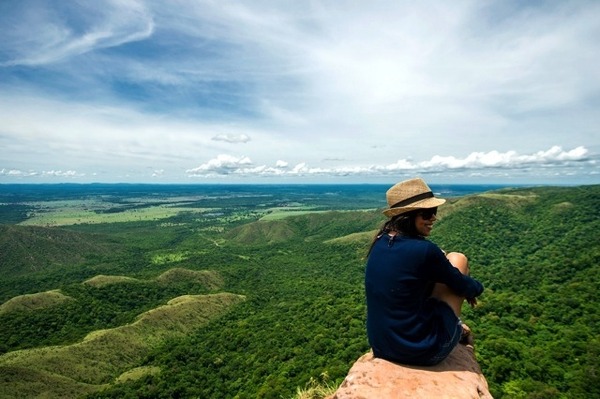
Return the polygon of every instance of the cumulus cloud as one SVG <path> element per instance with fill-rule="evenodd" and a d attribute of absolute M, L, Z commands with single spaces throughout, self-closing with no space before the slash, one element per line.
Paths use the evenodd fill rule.
<path fill-rule="evenodd" d="M 196 168 L 186 170 L 188 177 L 204 177 L 227 176 L 236 176 L 240 177 L 247 176 L 286 176 L 298 174 L 305 164 L 298 165 L 290 170 L 288 167 L 288 162 L 280 160 L 277 161 L 274 166 L 262 165 L 254 165 L 252 161 L 247 156 L 237 157 L 225 154 L 221 154 Z"/>
<path fill-rule="evenodd" d="M 205 163 L 195 168 L 186 170 L 186 173 L 190 176 L 201 176 L 226 175 L 234 173 L 240 173 L 237 172 L 253 162 L 247 157 L 243 156 L 238 158 L 234 156 L 223 154 L 219 154 L 216 159 L 212 159 Z"/>
<path fill-rule="evenodd" d="M 275 166 L 263 165 L 248 167 L 254 163 L 247 157 L 238 158 L 228 155 L 221 155 L 196 168 L 187 170 L 187 175 L 195 177 L 206 177 L 218 175 L 255 176 L 313 176 L 318 175 L 341 176 L 392 176 L 397 173 L 409 172 L 420 173 L 426 173 L 465 170 L 481 171 L 492 169 L 504 169 L 508 170 L 535 167 L 557 168 L 583 162 L 596 163 L 588 155 L 588 150 L 581 146 L 567 151 L 558 146 L 554 146 L 548 150 L 529 154 L 519 154 L 515 151 L 509 151 L 502 153 L 498 151 L 480 152 L 474 152 L 463 158 L 435 155 L 429 160 L 417 162 L 406 159 L 402 159 L 390 164 L 379 164 L 363 166 L 351 166 L 328 168 L 308 166 L 305 162 L 299 163 L 290 169 L 287 162 L 277 161 Z"/>
<path fill-rule="evenodd" d="M 213 137 L 212 138 L 213 141 L 222 141 L 230 143 L 245 143 L 249 141 L 250 141 L 250 137 L 248 135 L 244 134 L 220 134 Z"/>
<path fill-rule="evenodd" d="M 483 152 L 474 152 L 462 159 L 451 156 L 434 156 L 431 160 L 419 163 L 415 165 L 408 163 L 404 166 L 407 168 L 418 167 L 430 170 L 459 169 L 500 168 L 517 168 L 532 165 L 556 165 L 563 164 L 568 161 L 582 161 L 587 159 L 588 150 L 581 146 L 566 152 L 560 146 L 554 146 L 546 151 L 539 151 L 533 154 L 528 154 L 520 155 L 515 151 L 510 151 L 503 153 L 497 151 Z"/>
<path fill-rule="evenodd" d="M 41 174 L 42 176 L 57 177 L 80 177 L 85 176 L 85 174 L 76 172 L 77 171 L 71 170 L 64 171 L 60 170 L 51 170 L 49 171 L 42 171 Z"/>
<path fill-rule="evenodd" d="M 37 172 L 33 171 L 24 171 L 16 169 L 6 169 L 4 168 L 0 170 L 0 176 L 13 177 L 26 177 L 37 176 L 38 174 Z"/>
<path fill-rule="evenodd" d="M 512 172 L 520 170 L 535 173 L 543 170 L 557 176 L 572 176 L 574 168 L 590 167 L 590 176 L 598 174 L 596 157 L 590 154 L 587 148 L 581 146 L 568 150 L 558 146 L 554 146 L 549 149 L 526 154 L 520 154 L 513 150 L 501 152 L 495 150 L 487 152 L 473 152 L 462 158 L 454 156 L 436 155 L 427 160 L 419 161 L 408 159 L 400 159 L 391 163 L 329 167 L 310 166 L 306 161 L 290 165 L 288 161 L 278 160 L 272 165 L 256 164 L 247 156 L 237 156 L 222 154 L 194 168 L 188 169 L 184 172 L 188 178 L 216 178 L 221 177 L 244 178 L 260 178 L 347 177 L 369 178 L 378 177 L 395 177 L 399 175 L 461 173 L 465 176 L 480 177 L 507 177 Z M 33 178 L 44 180 L 69 179 L 83 178 L 87 174 L 71 170 L 26 170 L 3 168 L 0 172 L 0 177 L 8 179 Z M 151 177 L 156 178 L 165 176 L 165 169 L 152 169 Z M 96 176 L 95 172 L 88 176 Z"/>

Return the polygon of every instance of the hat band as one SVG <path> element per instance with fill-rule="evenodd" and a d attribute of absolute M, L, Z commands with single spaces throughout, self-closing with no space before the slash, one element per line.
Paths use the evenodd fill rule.
<path fill-rule="evenodd" d="M 422 193 L 406 199 L 396 203 L 390 207 L 390 209 L 405 206 L 421 200 L 434 197 L 434 194 L 430 191 L 428 192 Z"/>

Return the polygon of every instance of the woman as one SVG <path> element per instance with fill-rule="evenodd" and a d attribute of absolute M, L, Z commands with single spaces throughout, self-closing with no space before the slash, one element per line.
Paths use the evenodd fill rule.
<path fill-rule="evenodd" d="M 460 320 L 461 307 L 465 299 L 473 306 L 483 290 L 482 284 L 468 276 L 469 269 L 467 259 L 463 254 L 455 252 L 446 255 L 437 245 L 424 238 L 430 235 L 438 207 L 446 201 L 435 197 L 425 182 L 418 177 L 395 185 L 386 192 L 388 207 L 384 212 L 389 219 L 377 234 L 369 251 L 365 280 L 367 307 L 367 334 L 375 357 L 407 364 L 426 366 L 434 365 L 445 359 L 462 338 L 465 343 L 469 340 L 469 330 Z"/>

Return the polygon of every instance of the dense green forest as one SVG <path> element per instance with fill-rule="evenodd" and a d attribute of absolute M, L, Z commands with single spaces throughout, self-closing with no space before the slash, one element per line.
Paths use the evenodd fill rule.
<path fill-rule="evenodd" d="M 74 224 L 52 227 L 14 225 L 41 211 L 34 192 L 24 190 L 16 200 L 2 200 L 0 238 L 3 250 L 0 261 L 0 397 L 11 397 L 17 389 L 23 398 L 45 391 L 55 396 L 86 396 L 92 398 L 291 398 L 312 379 L 339 384 L 354 361 L 369 349 L 365 337 L 364 258 L 374 230 L 383 222 L 381 197 L 365 193 L 347 197 L 324 190 L 309 196 L 304 188 L 277 194 L 240 193 L 196 198 L 189 193 L 168 199 L 153 192 L 137 192 L 130 197 L 147 199 L 137 202 L 123 198 L 120 190 L 105 198 L 101 211 L 128 212 L 170 201 L 205 210 L 202 216 L 188 210 L 156 220 Z M 464 308 L 465 320 L 475 332 L 477 357 L 495 398 L 551 399 L 600 397 L 600 314 L 597 290 L 600 280 L 600 186 L 503 189 L 453 198 L 440 211 L 440 219 L 431 238 L 444 249 L 465 252 L 470 258 L 472 274 L 487 287 L 476 309 Z M 97 356 L 112 363 L 94 375 L 85 359 Z M 50 200 L 62 200 L 58 190 Z M 122 348 L 137 347 L 135 355 Z M 98 336 L 117 337 L 107 342 Z"/>

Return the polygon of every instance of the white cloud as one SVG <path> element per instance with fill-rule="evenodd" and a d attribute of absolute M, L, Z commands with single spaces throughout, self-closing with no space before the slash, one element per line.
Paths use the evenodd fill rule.
<path fill-rule="evenodd" d="M 309 170 L 308 169 L 306 166 L 306 163 L 300 163 L 296 165 L 295 165 L 290 172 L 290 174 L 295 175 L 300 174 Z"/>
<path fill-rule="evenodd" d="M 201 176 L 224 175 L 235 173 L 246 166 L 252 164 L 251 160 L 247 157 L 244 156 L 239 158 L 234 156 L 223 154 L 219 154 L 216 159 L 212 159 L 205 163 L 195 168 L 186 170 L 186 173 L 191 176 Z"/>
<path fill-rule="evenodd" d="M 533 154 L 520 155 L 514 151 L 510 151 L 503 153 L 497 151 L 483 152 L 474 152 L 463 158 L 435 155 L 429 161 L 415 162 L 405 159 L 401 159 L 394 163 L 385 165 L 351 166 L 329 168 L 315 167 L 310 167 L 305 163 L 299 163 L 289 170 L 286 162 L 278 161 L 275 167 L 264 165 L 250 167 L 246 165 L 252 165 L 252 161 L 247 157 L 238 158 L 230 155 L 221 155 L 196 168 L 185 171 L 189 176 L 200 177 L 236 175 L 249 177 L 266 176 L 313 176 L 318 175 L 341 176 L 392 176 L 400 172 L 427 173 L 469 169 L 481 171 L 471 173 L 480 173 L 487 169 L 517 169 L 533 167 L 542 167 L 559 168 L 582 162 L 595 163 L 587 155 L 588 151 L 583 146 L 567 151 L 558 146 L 554 146 L 546 151 L 539 151 Z"/>
<path fill-rule="evenodd" d="M 399 160 L 395 165 L 388 165 L 387 170 L 408 170 L 439 171 L 459 169 L 488 169 L 497 168 L 501 169 L 522 168 L 532 166 L 540 166 L 544 165 L 549 166 L 559 167 L 567 165 L 571 161 L 578 162 L 591 161 L 587 155 L 588 151 L 583 147 L 578 147 L 569 151 L 564 151 L 560 146 L 554 146 L 546 151 L 540 151 L 533 154 L 520 155 L 515 151 L 509 151 L 502 153 L 498 151 L 480 152 L 474 152 L 463 158 L 459 158 L 452 156 L 445 156 L 435 155 L 430 160 L 416 163 L 411 162 L 407 160 Z"/>
<path fill-rule="evenodd" d="M 564 152 L 560 146 L 554 146 L 547 151 L 541 151 L 536 154 L 533 158 L 534 162 L 536 159 L 543 160 L 545 159 L 551 162 L 555 160 L 567 161 L 571 160 L 576 161 L 586 159 L 586 155 L 588 154 L 588 150 L 585 147 L 581 146 L 578 147 L 569 151 Z"/>
<path fill-rule="evenodd" d="M 34 177 L 49 178 L 76 178 L 83 177 L 86 175 L 73 170 L 68 170 L 64 171 L 60 170 L 37 171 L 31 170 L 26 171 L 15 169 L 6 169 L 4 168 L 0 170 L 0 176 L 3 176 L 17 178 L 30 178 Z"/>
<path fill-rule="evenodd" d="M 385 169 L 389 171 L 404 170 L 411 170 L 416 169 L 417 166 L 410 161 L 411 160 L 404 159 L 400 159 L 394 163 L 386 165 Z"/>
<path fill-rule="evenodd" d="M 61 171 L 63 170 L 51 170 L 49 171 L 42 171 L 41 174 L 42 176 L 55 177 L 82 177 L 86 175 L 73 170 Z"/>
<path fill-rule="evenodd" d="M 33 171 L 24 171 L 16 169 L 4 169 L 4 168 L 0 170 L 0 176 L 15 177 L 26 177 L 37 176 L 38 174 L 37 172 Z"/>
<path fill-rule="evenodd" d="M 230 143 L 245 143 L 249 141 L 250 141 L 250 137 L 248 135 L 244 134 L 218 134 L 212 138 L 212 140 L 217 141 L 222 141 Z"/>

